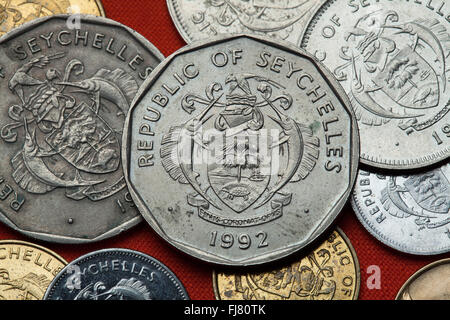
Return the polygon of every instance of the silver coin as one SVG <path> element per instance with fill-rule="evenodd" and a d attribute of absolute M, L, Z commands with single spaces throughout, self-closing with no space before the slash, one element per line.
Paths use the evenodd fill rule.
<path fill-rule="evenodd" d="M 44 300 L 189 300 L 188 295 L 183 285 L 173 272 L 166 266 L 154 258 L 137 251 L 125 249 L 105 249 L 86 254 L 69 263 L 53 280 L 45 293 Z"/>
<path fill-rule="evenodd" d="M 285 256 L 309 244 L 327 229 L 339 213 L 349 196 L 356 177 L 359 154 L 359 143 L 355 119 L 347 98 L 342 89 L 327 70 L 315 62 L 310 55 L 288 44 L 283 45 L 247 34 L 194 43 L 182 49 L 164 61 L 144 84 L 134 101 L 126 120 L 122 155 L 126 177 L 133 199 L 146 220 L 162 237 L 181 250 L 209 262 L 231 265 L 259 264 Z"/>
<path fill-rule="evenodd" d="M 447 159 L 450 153 L 450 2 L 442 0 L 425 1 L 389 0 L 347 1 L 328 0 L 316 13 L 305 30 L 300 46 L 310 52 L 333 72 L 348 94 L 358 120 L 361 143 L 361 161 L 368 165 L 380 168 L 395 169 L 409 169 L 425 167 Z"/>
<path fill-rule="evenodd" d="M 131 102 L 143 81 L 164 57 L 154 46 L 133 30 L 109 19 L 78 15 L 63 15 L 43 18 L 29 23 L 9 33 L 0 39 L 0 91 L 2 96 L 0 112 L 0 220 L 15 229 L 29 236 L 48 241 L 71 243 L 97 241 L 117 234 L 141 221 L 141 217 L 133 204 L 127 189 L 121 165 L 121 148 L 123 124 Z"/>
<path fill-rule="evenodd" d="M 360 170 L 351 199 L 351 203 L 358 218 L 369 232 L 386 245 L 403 252 L 420 255 L 431 255 L 445 253 L 450 251 L 450 163 L 427 172 L 411 175 L 385 176 Z"/>
<path fill-rule="evenodd" d="M 304 27 L 311 16 L 325 0 L 254 0 L 250 1 L 234 0 L 195 1 L 185 0 L 166 0 L 173 21 L 179 32 L 186 42 L 206 39 L 222 34 L 228 34 L 247 33 L 287 40 L 293 43 L 298 43 Z"/>

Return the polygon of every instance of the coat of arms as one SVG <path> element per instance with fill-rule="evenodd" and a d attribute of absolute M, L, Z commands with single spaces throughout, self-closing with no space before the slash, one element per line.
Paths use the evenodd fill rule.
<path fill-rule="evenodd" d="M 252 0 L 248 1 L 238 0 L 212 0 L 210 4 L 220 10 L 216 19 L 219 24 L 225 28 L 237 23 L 254 32 L 266 34 L 272 34 L 276 33 L 280 38 L 287 38 L 292 30 L 294 24 L 304 17 L 308 13 L 309 7 L 305 8 L 312 3 L 310 0 Z"/>
<path fill-rule="evenodd" d="M 268 293 L 277 299 L 286 300 L 297 296 L 297 299 L 314 300 L 332 300 L 336 291 L 336 283 L 333 279 L 334 275 L 333 267 L 329 265 L 331 254 L 327 249 L 322 249 L 307 256 L 307 263 L 302 261 L 272 272 L 255 274 L 239 275 L 235 275 L 235 290 L 243 295 L 244 300 L 262 300 Z"/>
<path fill-rule="evenodd" d="M 17 103 L 9 107 L 8 114 L 12 122 L 1 127 L 1 138 L 8 143 L 15 143 L 22 137 L 17 153 L 11 158 L 12 176 L 15 181 L 22 189 L 34 194 L 45 194 L 57 188 L 66 188 L 66 196 L 75 200 L 87 198 L 93 201 L 104 199 L 126 187 L 124 179 L 120 174 L 120 152 L 121 128 L 114 117 L 124 117 L 138 88 L 136 81 L 122 69 L 111 70 L 100 69 L 90 78 L 72 80 L 85 72 L 84 64 L 77 59 L 69 60 L 63 73 L 50 65 L 65 57 L 66 53 L 58 53 L 33 59 L 18 69 L 9 81 L 9 88 L 17 97 Z"/>
<path fill-rule="evenodd" d="M 225 80 L 228 90 L 226 95 L 222 83 L 213 83 L 206 88 L 206 97 L 191 94 L 184 97 L 182 104 L 183 110 L 189 114 L 197 110 L 196 104 L 206 106 L 200 113 L 183 124 L 172 127 L 162 138 L 160 151 L 163 166 L 171 178 L 181 183 L 190 185 L 194 191 L 188 195 L 187 200 L 190 205 L 198 210 L 198 215 L 203 219 L 216 224 L 240 227 L 264 223 L 282 217 L 284 207 L 291 203 L 292 193 L 282 191 L 286 185 L 305 179 L 313 169 L 319 156 L 319 139 L 314 136 L 310 128 L 300 123 L 284 113 L 293 105 L 293 98 L 288 94 L 283 93 L 283 86 L 269 79 L 253 74 L 229 74 Z"/>
<path fill-rule="evenodd" d="M 367 125 L 381 125 L 390 121 L 398 121 L 398 126 L 408 133 L 424 130 L 442 119 L 449 111 L 445 94 L 449 86 L 447 58 L 450 52 L 450 35 L 447 28 L 434 19 L 418 19 L 413 21 L 401 22 L 401 18 L 396 11 L 379 10 L 362 17 L 358 20 L 353 29 L 344 37 L 348 44 L 340 49 L 340 57 L 347 62 L 335 69 L 334 74 L 341 81 L 351 79 L 349 92 L 358 120 Z"/>
<path fill-rule="evenodd" d="M 420 229 L 426 228 L 430 229 L 442 227 L 450 223 L 450 182 L 448 178 L 444 173 L 442 169 L 437 169 L 425 174 L 411 176 L 402 182 L 397 181 L 401 178 L 390 177 L 385 188 L 382 191 L 382 202 L 385 209 L 394 217 L 407 219 L 408 218 L 414 219 L 414 221 Z"/>

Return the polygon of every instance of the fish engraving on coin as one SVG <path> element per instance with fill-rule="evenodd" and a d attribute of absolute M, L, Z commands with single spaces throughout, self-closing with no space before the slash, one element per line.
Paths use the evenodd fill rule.
<path fill-rule="evenodd" d="M 0 300 L 41 300 L 54 277 L 62 270 L 67 263 L 64 259 L 55 253 L 43 247 L 30 243 L 13 240 L 2 240 L 0 243 Z"/>
<path fill-rule="evenodd" d="M 379 240 L 385 244 L 397 250 L 411 254 L 428 255 L 450 252 L 450 165 L 448 164 L 430 171 L 411 175 L 386 176 L 360 170 L 351 199 L 351 203 L 358 218 L 367 230 Z"/>
<path fill-rule="evenodd" d="M 222 34 L 228 34 L 247 33 L 268 36 L 289 41 L 296 44 L 299 40 L 303 29 L 311 16 L 324 0 L 254 0 L 250 1 L 234 0 L 193 1 L 183 0 L 166 0 L 172 18 L 178 30 L 187 43 L 197 40 L 205 39 Z"/>
<path fill-rule="evenodd" d="M 396 300 L 450 300 L 450 259 L 444 259 L 432 263 L 422 268 L 409 278 L 399 291 L 396 297 Z"/>
<path fill-rule="evenodd" d="M 359 154 L 356 120 L 345 94 L 327 70 L 314 62 L 311 56 L 287 43 L 283 46 L 266 39 L 247 35 L 220 37 L 211 42 L 200 42 L 182 49 L 166 60 L 143 86 L 134 102 L 126 121 L 122 154 L 126 178 L 134 201 L 147 221 L 162 237 L 181 250 L 201 259 L 219 264 L 238 265 L 259 264 L 285 256 L 304 247 L 318 237 L 334 220 L 349 196 L 355 178 Z"/>
<path fill-rule="evenodd" d="M 21 25 L 35 19 L 51 15 L 68 13 L 69 14 L 88 14 L 100 16 L 106 16 L 100 0 L 29 0 L 25 1 L 21 0 L 9 0 L 3 2 L 0 5 L 0 36 Z"/>
<path fill-rule="evenodd" d="M 221 300 L 357 300 L 360 286 L 360 273 L 359 264 L 356 253 L 349 240 L 341 230 L 337 229 L 322 243 L 305 257 L 288 265 L 278 268 L 264 267 L 260 270 L 243 273 L 233 273 L 222 271 L 213 273 L 213 283 L 216 299 Z"/>
<path fill-rule="evenodd" d="M 356 1 L 350 1 L 344 4 L 340 1 L 328 0 L 316 13 L 305 30 L 300 46 L 313 54 L 331 70 L 349 95 L 358 120 L 361 142 L 361 162 L 371 166 L 389 169 L 409 169 L 425 167 L 447 159 L 450 154 L 450 4 L 444 1 L 405 1 L 369 0 L 363 4 Z"/>
<path fill-rule="evenodd" d="M 167 267 L 157 260 L 140 252 L 126 249 L 105 249 L 89 253 L 71 262 L 53 280 L 45 294 L 44 300 L 189 300 L 188 294 L 180 281 Z"/>
<path fill-rule="evenodd" d="M 12 31 L 0 40 L 2 51 L 0 55 L 0 91 L 3 97 L 0 112 L 0 220 L 17 230 L 30 236 L 48 241 L 77 243 L 100 240 L 115 235 L 139 222 L 141 218 L 134 206 L 127 190 L 121 164 L 121 145 L 123 124 L 131 102 L 141 84 L 163 57 L 155 47 L 134 31 L 112 20 L 91 16 L 80 16 L 80 29 L 72 29 L 67 26 L 68 15 L 57 15 L 36 20 Z"/>

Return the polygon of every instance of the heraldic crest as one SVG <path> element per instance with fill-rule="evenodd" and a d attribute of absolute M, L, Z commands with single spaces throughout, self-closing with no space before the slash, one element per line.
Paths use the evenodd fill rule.
<path fill-rule="evenodd" d="M 268 34 L 272 34 L 284 39 L 288 37 L 293 30 L 294 24 L 303 18 L 309 11 L 314 2 L 310 0 L 252 0 L 248 1 L 236 0 L 211 0 L 211 6 L 219 10 L 216 20 L 222 27 L 229 27 L 237 23 L 250 30 L 255 33 Z"/>
<path fill-rule="evenodd" d="M 449 178 L 444 169 L 440 168 L 424 174 L 411 176 L 406 179 L 399 177 L 390 177 L 386 184 L 386 186 L 382 191 L 382 202 L 385 209 L 393 216 L 400 219 L 413 219 L 419 230 L 426 229 L 433 229 L 445 226 L 450 223 L 450 183 Z"/>
<path fill-rule="evenodd" d="M 332 257 L 329 250 L 325 249 L 321 249 L 316 252 L 311 253 L 304 260 L 292 264 L 292 265 L 266 273 L 264 272 L 253 274 L 239 275 L 235 275 L 235 290 L 242 294 L 244 300 L 264 300 L 268 293 L 272 298 L 270 299 L 285 300 L 294 298 L 308 300 L 332 300 L 336 292 L 336 283 L 333 279 L 335 272 L 331 263 L 329 263 Z"/>
<path fill-rule="evenodd" d="M 187 196 L 187 201 L 190 206 L 197 208 L 199 216 L 203 219 L 216 224 L 239 227 L 261 224 L 282 217 L 284 207 L 290 205 L 292 194 L 283 190 L 286 185 L 304 180 L 314 168 L 319 156 L 319 139 L 314 136 L 310 128 L 299 123 L 284 113 L 293 106 L 293 98 L 283 92 L 283 86 L 269 79 L 252 74 L 245 74 L 229 74 L 225 80 L 225 84 L 213 83 L 206 88 L 206 97 L 192 94 L 185 95 L 182 101 L 182 109 L 189 114 L 198 114 L 183 124 L 174 126 L 162 137 L 160 154 L 163 166 L 171 178 L 182 184 L 189 184 L 195 190 Z M 199 104 L 205 107 L 201 112 L 197 111 Z M 224 87 L 228 87 L 225 95 Z"/>
<path fill-rule="evenodd" d="M 57 53 L 52 55 L 46 55 L 33 59 L 19 68 L 9 80 L 9 88 L 16 96 L 17 103 L 10 106 L 7 112 L 12 122 L 1 127 L 1 138 L 8 143 L 20 142 L 20 148 L 11 160 L 13 171 L 12 177 L 21 188 L 32 194 L 46 194 L 58 188 L 65 188 L 67 197 L 76 200 L 88 198 L 93 201 L 102 200 L 126 187 L 120 168 L 120 145 L 122 130 L 121 125 L 129 108 L 129 104 L 138 90 L 138 83 L 122 69 L 108 70 L 104 68 L 100 69 L 90 78 L 73 80 L 82 76 L 85 71 L 84 64 L 75 58 L 66 63 L 64 73 L 51 65 L 66 57 L 66 53 Z"/>
<path fill-rule="evenodd" d="M 333 74 L 341 81 L 349 80 L 349 94 L 358 119 L 365 125 L 378 126 L 391 121 L 397 121 L 400 128 L 409 134 L 415 131 L 425 130 L 444 118 L 449 111 L 448 96 L 449 84 L 448 65 L 447 60 L 450 53 L 450 35 L 446 27 L 434 19 L 419 19 L 412 21 L 401 21 L 406 17 L 400 17 L 396 11 L 379 10 L 366 15 L 359 19 L 352 30 L 345 35 L 346 45 L 340 48 L 339 56 L 346 62 L 335 69 Z"/>

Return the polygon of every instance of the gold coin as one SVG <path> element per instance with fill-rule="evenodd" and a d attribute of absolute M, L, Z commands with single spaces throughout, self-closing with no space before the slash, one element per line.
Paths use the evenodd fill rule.
<path fill-rule="evenodd" d="M 0 300 L 41 300 L 43 297 L 47 288 L 53 279 L 67 263 L 63 258 L 51 251 L 43 247 L 30 243 L 12 240 L 0 241 Z"/>
<path fill-rule="evenodd" d="M 239 273 L 221 272 L 213 272 L 213 282 L 215 297 L 219 300 L 357 300 L 360 286 L 360 272 L 359 263 L 354 249 L 342 230 L 337 229 L 319 246 L 305 257 L 288 265 L 259 269 L 254 272 Z"/>
<path fill-rule="evenodd" d="M 0 2 L 0 36 L 17 27 L 25 23 L 38 18 L 56 14 L 71 13 L 76 14 L 76 13 L 102 16 L 106 16 L 100 0 L 16 0 L 4 0 Z"/>
<path fill-rule="evenodd" d="M 434 262 L 420 269 L 408 279 L 399 291 L 396 297 L 396 300 L 450 300 L 450 258 L 445 259 Z"/>

